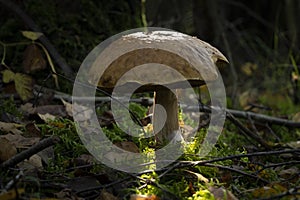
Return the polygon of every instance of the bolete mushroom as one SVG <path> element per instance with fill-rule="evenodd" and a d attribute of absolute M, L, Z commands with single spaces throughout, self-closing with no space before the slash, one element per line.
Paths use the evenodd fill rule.
<path fill-rule="evenodd" d="M 188 81 L 192 87 L 200 86 L 210 81 L 214 81 L 218 77 L 217 68 L 219 64 L 228 62 L 225 56 L 218 50 L 209 44 L 194 37 L 173 31 L 152 31 L 148 32 L 137 32 L 125 35 L 110 43 L 93 62 L 89 72 L 90 82 L 97 85 L 100 88 L 108 91 L 112 91 L 114 87 L 131 88 L 133 84 L 136 91 L 155 91 L 155 104 L 163 106 L 166 112 L 167 117 L 164 125 L 161 125 L 160 113 L 154 110 L 153 121 L 154 131 L 156 126 L 163 126 L 156 137 L 159 142 L 168 141 L 174 136 L 174 132 L 179 131 L 178 116 L 178 108 L 177 97 L 171 89 L 182 87 L 184 82 Z M 133 69 L 133 73 L 126 73 Z M 144 66 L 136 69 L 134 69 L 138 66 Z M 121 78 L 126 75 L 125 79 Z"/>

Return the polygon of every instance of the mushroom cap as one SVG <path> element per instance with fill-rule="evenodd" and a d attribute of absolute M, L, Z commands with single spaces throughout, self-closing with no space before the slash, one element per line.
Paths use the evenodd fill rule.
<path fill-rule="evenodd" d="M 181 87 L 181 83 L 187 81 L 193 86 L 197 86 L 205 84 L 205 82 L 216 80 L 218 76 L 217 66 L 222 63 L 228 63 L 226 57 L 217 49 L 204 41 L 188 35 L 173 31 L 153 31 L 151 32 L 137 32 L 123 36 L 112 42 L 105 48 L 101 50 L 91 64 L 88 74 L 90 83 L 108 91 L 112 90 L 116 86 L 123 86 L 138 85 L 140 91 L 154 90 L 159 85 L 165 85 L 172 88 L 176 88 Z"/>

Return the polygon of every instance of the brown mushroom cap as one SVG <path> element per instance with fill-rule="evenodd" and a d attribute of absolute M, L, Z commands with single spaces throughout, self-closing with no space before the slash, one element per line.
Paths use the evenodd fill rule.
<path fill-rule="evenodd" d="M 111 90 L 115 87 L 117 83 L 123 75 L 130 70 L 134 69 L 134 72 L 126 76 L 125 82 L 118 83 L 118 85 L 137 84 L 143 88 L 142 90 L 155 90 L 158 80 L 159 85 L 165 84 L 171 87 L 177 87 L 179 83 L 188 80 L 192 86 L 198 86 L 203 84 L 208 81 L 212 81 L 217 79 L 218 75 L 216 67 L 219 63 L 228 62 L 225 56 L 218 50 L 209 44 L 195 37 L 172 31 L 153 31 L 148 33 L 138 32 L 126 35 L 109 44 L 97 57 L 93 63 L 89 71 L 90 82 L 95 85 L 103 89 Z M 180 73 L 182 76 L 174 74 L 168 70 L 164 72 L 165 68 L 161 66 L 167 66 L 173 68 L 175 73 Z M 142 78 L 137 79 L 137 77 L 144 77 L 151 76 L 152 84 Z M 139 68 L 136 66 L 144 66 Z"/>

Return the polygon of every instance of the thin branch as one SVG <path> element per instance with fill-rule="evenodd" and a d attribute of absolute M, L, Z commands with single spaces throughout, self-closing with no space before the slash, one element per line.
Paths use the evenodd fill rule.
<path fill-rule="evenodd" d="M 265 148 L 267 149 L 271 149 L 271 147 L 263 138 L 249 130 L 247 127 L 243 126 L 243 124 L 238 120 L 230 113 L 227 113 L 227 118 L 234 124 L 239 128 L 246 137 L 248 136 L 255 140 Z"/>
<path fill-rule="evenodd" d="M 287 150 L 269 151 L 257 152 L 253 153 L 243 154 L 233 155 L 220 158 L 210 159 L 212 160 L 194 161 L 177 161 L 181 163 L 182 163 L 180 167 L 190 166 L 201 165 L 208 163 L 218 162 L 221 161 L 230 160 L 247 157 L 265 156 L 276 155 L 285 154 L 289 153 L 294 154 L 300 153 L 300 149 L 293 149 L 291 150 Z"/>
<path fill-rule="evenodd" d="M 61 140 L 60 139 L 58 136 L 53 136 L 42 140 L 26 150 L 25 150 L 14 156 L 8 160 L 4 162 L 0 165 L 0 169 L 5 169 L 11 167 L 12 167 L 25 160 L 26 159 L 30 158 L 33 155 L 43 150 L 44 149 L 57 143 Z"/>
<path fill-rule="evenodd" d="M 269 181 L 265 180 L 266 179 L 261 178 L 258 176 L 256 176 L 252 174 L 247 173 L 243 171 L 236 169 L 226 166 L 213 164 L 209 163 L 205 163 L 207 164 L 204 164 L 204 166 L 212 167 L 216 167 L 217 168 L 226 170 L 235 172 L 236 173 L 246 176 L 247 176 L 254 179 L 258 180 L 264 183 L 265 184 L 269 184 Z"/>
<path fill-rule="evenodd" d="M 264 123 L 268 123 L 276 125 L 280 125 L 282 126 L 296 128 L 300 128 L 300 122 L 297 122 L 285 119 L 274 117 L 262 114 L 246 111 L 235 110 L 231 109 L 225 109 L 226 112 L 231 114 L 235 117 L 238 118 L 247 119 L 251 118 L 252 120 Z M 184 105 L 181 106 L 184 111 L 197 112 L 199 112 L 199 107 Z M 212 108 L 209 107 L 204 105 L 200 105 L 200 111 L 202 112 L 206 112 L 210 113 Z"/>

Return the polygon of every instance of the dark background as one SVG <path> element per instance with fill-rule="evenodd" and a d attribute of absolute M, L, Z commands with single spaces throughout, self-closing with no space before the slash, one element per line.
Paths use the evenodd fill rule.
<path fill-rule="evenodd" d="M 144 1 L 136 0 L 116 0 L 112 1 L 96 0 L 53 0 L 49 1 L 35 0 L 14 0 L 13 2 L 33 20 L 53 45 L 73 71 L 76 72 L 86 55 L 100 42 L 117 33 L 130 29 L 144 26 L 163 27 L 172 29 L 195 36 L 210 43 L 222 51 L 230 61 L 230 66 L 220 69 L 224 79 L 229 97 L 234 102 L 241 93 L 250 88 L 254 88 L 260 91 L 270 91 L 287 95 L 291 95 L 295 93 L 290 75 L 300 59 L 299 48 L 299 35 L 300 7 L 300 2 L 296 0 L 284 0 L 278 1 L 266 0 L 262 1 L 258 0 L 250 1 L 226 0 L 148 0 Z M 0 0 L 0 41 L 7 43 L 14 42 L 26 41 L 20 31 L 32 29 L 15 11 L 5 6 L 5 0 Z M 10 49 L 6 52 L 6 64 L 18 72 L 25 46 L 18 46 Z M 142 19 L 142 15 L 146 15 L 147 25 Z M 0 50 L 1 58 L 4 52 Z"/>

